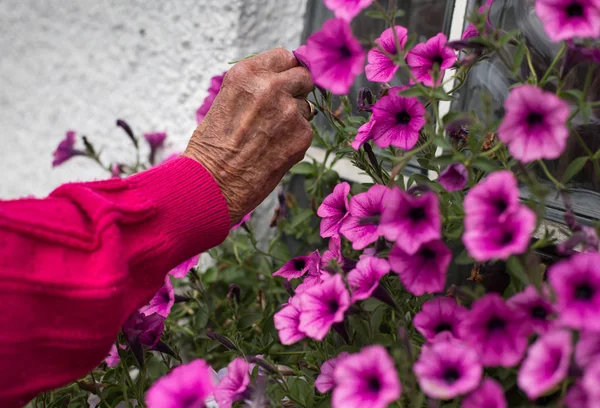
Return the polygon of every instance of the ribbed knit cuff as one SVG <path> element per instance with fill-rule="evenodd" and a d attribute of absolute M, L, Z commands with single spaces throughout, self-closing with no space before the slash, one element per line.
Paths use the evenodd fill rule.
<path fill-rule="evenodd" d="M 208 171 L 199 163 L 192 159 L 184 157 L 178 157 L 156 167 L 127 179 L 131 187 L 151 201 L 155 211 L 153 223 L 164 238 L 170 257 L 183 260 L 222 243 L 229 233 L 230 225 L 230 219 L 227 205 L 218 185 Z"/>

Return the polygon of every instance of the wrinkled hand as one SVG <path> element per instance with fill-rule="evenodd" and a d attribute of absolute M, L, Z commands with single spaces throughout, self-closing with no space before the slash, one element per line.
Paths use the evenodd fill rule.
<path fill-rule="evenodd" d="M 300 66 L 292 53 L 282 48 L 278 48 L 239 62 L 226 74 L 220 91 L 206 117 L 195 131 L 183 155 L 195 159 L 207 168 L 219 185 L 228 205 L 232 225 L 262 202 L 274 189 L 288 170 L 302 159 L 312 140 L 312 129 L 308 121 L 312 119 L 308 102 L 304 99 L 314 86 L 309 71 Z"/>

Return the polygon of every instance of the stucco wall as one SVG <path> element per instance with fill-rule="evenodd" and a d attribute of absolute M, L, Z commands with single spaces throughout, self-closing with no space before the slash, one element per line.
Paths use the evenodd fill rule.
<path fill-rule="evenodd" d="M 168 152 L 182 151 L 195 125 L 195 111 L 204 98 L 210 77 L 228 68 L 228 61 L 278 46 L 293 49 L 299 45 L 307 0 L 280 1 L 271 0 L 1 0 L 0 9 L 0 198 L 12 198 L 30 194 L 42 196 L 66 181 L 95 179 L 104 176 L 103 171 L 87 161 L 75 159 L 55 169 L 51 168 L 51 153 L 69 128 L 86 135 L 99 147 L 105 146 L 104 157 L 108 160 L 124 160 L 134 154 L 130 143 L 115 125 L 115 119 L 122 118 L 128 121 L 136 133 L 165 130 L 168 134 Z"/>

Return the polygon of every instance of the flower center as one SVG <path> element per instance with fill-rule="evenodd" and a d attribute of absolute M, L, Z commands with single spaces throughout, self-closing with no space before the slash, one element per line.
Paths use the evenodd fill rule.
<path fill-rule="evenodd" d="M 306 261 L 303 259 L 296 259 L 298 260 L 294 260 L 293 265 L 294 269 L 298 271 L 300 271 L 304 269 L 306 265 Z"/>
<path fill-rule="evenodd" d="M 450 324 L 446 322 L 442 322 L 436 326 L 434 330 L 436 334 L 445 331 L 452 331 L 452 328 Z"/>
<path fill-rule="evenodd" d="M 460 377 L 459 373 L 456 369 L 452 367 L 453 368 L 448 368 L 444 371 L 443 378 L 446 383 L 451 384 L 455 383 Z"/>
<path fill-rule="evenodd" d="M 512 242 L 513 240 L 513 234 L 510 232 L 504 232 L 500 241 L 500 242 L 502 245 L 506 245 Z"/>
<path fill-rule="evenodd" d="M 579 300 L 585 300 L 585 301 L 589 300 L 593 297 L 594 291 L 590 286 L 589 284 L 585 283 L 579 285 L 575 287 L 575 297 Z"/>
<path fill-rule="evenodd" d="M 432 260 L 436 258 L 436 253 L 432 250 L 428 248 L 422 248 L 419 253 L 421 256 L 422 257 L 427 260 Z"/>
<path fill-rule="evenodd" d="M 332 299 L 328 301 L 327 304 L 328 309 L 331 314 L 335 314 L 338 310 L 339 309 L 339 305 L 336 299 Z"/>
<path fill-rule="evenodd" d="M 372 376 L 368 378 L 367 383 L 368 389 L 372 392 L 376 393 L 380 391 L 381 389 L 381 384 L 378 378 L 374 376 Z"/>
<path fill-rule="evenodd" d="M 531 316 L 536 319 L 546 319 L 547 315 L 547 312 L 545 308 L 539 305 L 534 307 L 531 310 Z"/>
<path fill-rule="evenodd" d="M 411 117 L 406 110 L 401 112 L 397 113 L 396 118 L 398 124 L 402 124 L 405 125 L 409 123 L 411 119 Z"/>
<path fill-rule="evenodd" d="M 339 51 L 343 59 L 344 58 L 350 58 L 352 55 L 352 53 L 347 46 L 343 45 L 345 46 L 340 47 Z"/>
<path fill-rule="evenodd" d="M 577 2 L 573 2 L 566 7 L 566 12 L 569 17 L 580 17 L 584 15 L 584 10 L 583 6 L 579 3 Z"/>
<path fill-rule="evenodd" d="M 506 201 L 502 199 L 501 199 L 494 201 L 494 206 L 499 214 L 503 213 L 508 207 L 508 205 Z"/>
<path fill-rule="evenodd" d="M 163 294 L 163 298 L 164 302 L 168 303 L 170 301 L 170 297 L 168 292 L 166 290 Z"/>
<path fill-rule="evenodd" d="M 493 331 L 497 331 L 501 330 L 505 328 L 506 324 L 504 320 L 498 317 L 494 317 L 488 321 L 487 326 L 488 330 Z"/>
<path fill-rule="evenodd" d="M 414 207 L 416 208 L 411 208 L 408 213 L 409 216 L 411 220 L 416 222 L 425 219 L 425 210 L 421 207 Z"/>
<path fill-rule="evenodd" d="M 532 113 L 529 113 L 526 119 L 528 125 L 532 126 L 537 125 L 542 123 L 544 118 L 540 113 L 534 112 L 530 112 Z"/>
<path fill-rule="evenodd" d="M 193 408 L 198 406 L 198 401 L 196 397 L 197 396 L 187 396 L 189 397 L 184 397 L 179 403 L 182 408 Z"/>
<path fill-rule="evenodd" d="M 432 60 L 433 65 L 438 64 L 436 65 L 441 66 L 444 60 L 441 55 L 436 55 Z"/>

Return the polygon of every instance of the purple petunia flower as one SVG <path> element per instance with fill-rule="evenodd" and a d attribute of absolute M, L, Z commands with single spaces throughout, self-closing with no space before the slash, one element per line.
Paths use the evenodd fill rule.
<path fill-rule="evenodd" d="M 302 283 L 296 287 L 295 292 L 299 294 L 305 291 L 314 286 L 320 285 L 323 281 L 327 279 L 332 276 L 325 270 L 321 268 L 321 258 L 317 250 L 309 255 L 309 261 L 312 265 L 309 267 L 308 274 L 304 278 Z"/>
<path fill-rule="evenodd" d="M 74 148 L 75 144 L 75 131 L 70 130 L 66 132 L 65 139 L 60 142 L 57 148 L 53 153 L 54 161 L 53 159 L 52 166 L 54 167 L 58 166 L 73 157 L 79 155 L 85 155 L 85 152 L 78 150 Z"/>
<path fill-rule="evenodd" d="M 370 121 L 364 124 L 358 128 L 358 131 L 356 136 L 352 143 L 352 148 L 358 151 L 367 141 L 374 139 L 371 131 L 375 122 L 372 118 Z"/>
<path fill-rule="evenodd" d="M 512 90 L 504 103 L 506 114 L 498 130 L 498 136 L 501 141 L 508 145 L 508 149 L 514 158 L 522 162 L 526 163 L 540 159 L 557 159 L 564 150 L 569 133 L 567 122 L 570 112 L 569 105 L 553 93 L 545 91 L 532 85 L 522 85 Z"/>
<path fill-rule="evenodd" d="M 384 208 L 384 197 L 388 190 L 385 186 L 376 184 L 369 188 L 367 192 L 356 194 L 350 201 L 349 207 L 350 211 L 350 216 L 345 220 L 340 229 L 340 233 L 353 243 L 353 249 L 358 250 L 364 249 L 370 244 L 376 241 L 379 237 L 378 229 L 379 219 Z"/>
<path fill-rule="evenodd" d="M 536 13 L 543 23 L 546 32 L 552 41 L 570 40 L 576 38 L 595 38 L 600 37 L 600 3 L 596 0 L 537 0 L 535 6 Z"/>
<path fill-rule="evenodd" d="M 581 383 L 586 393 L 590 399 L 590 401 L 597 401 L 600 397 L 600 389 L 597 384 L 600 384 L 600 361 L 598 360 L 591 363 L 586 369 L 583 376 Z"/>
<path fill-rule="evenodd" d="M 490 378 L 485 378 L 479 387 L 465 398 L 461 404 L 461 408 L 507 408 L 507 403 L 502 385 Z"/>
<path fill-rule="evenodd" d="M 169 274 L 165 278 L 164 284 L 149 302 L 149 304 L 139 309 L 139 312 L 147 316 L 149 316 L 155 313 L 167 318 L 175 301 L 175 295 L 173 286 Z"/>
<path fill-rule="evenodd" d="M 355 17 L 364 9 L 373 3 L 373 0 L 323 0 L 326 7 L 334 12 L 336 18 L 340 18 L 348 22 L 349 22 Z"/>
<path fill-rule="evenodd" d="M 564 400 L 566 407 L 571 408 L 594 408 L 590 405 L 588 405 L 590 402 L 590 397 L 587 392 L 583 386 L 581 380 L 572 385 L 569 389 L 566 394 Z"/>
<path fill-rule="evenodd" d="M 399 26 L 395 26 L 396 38 L 396 43 L 394 40 L 394 31 L 390 28 L 386 29 L 376 41 L 374 42 L 386 52 L 385 55 L 380 49 L 376 47 L 372 49 L 368 52 L 368 64 L 365 68 L 366 77 L 369 81 L 378 82 L 390 82 L 394 77 L 399 67 L 396 62 L 390 59 L 389 55 L 396 56 L 400 50 L 404 48 L 408 38 L 408 31 L 405 27 Z"/>
<path fill-rule="evenodd" d="M 413 148 L 418 140 L 420 131 L 426 123 L 425 115 L 426 111 L 424 106 L 417 98 L 400 96 L 397 94 L 405 88 L 399 87 L 393 87 L 388 91 L 388 95 L 380 98 L 372 108 L 373 113 L 372 118 L 375 122 L 371 129 L 371 133 L 374 143 L 381 148 L 386 148 L 391 145 L 405 150 L 409 150 Z"/>
<path fill-rule="evenodd" d="M 440 175 L 438 180 L 443 188 L 447 191 L 450 192 L 460 191 L 466 187 L 468 179 L 468 171 L 466 167 L 461 163 L 453 163 L 444 170 Z"/>
<path fill-rule="evenodd" d="M 282 309 L 274 315 L 274 325 L 278 332 L 281 343 L 285 345 L 290 345 L 295 343 L 306 337 L 305 333 L 299 329 L 300 319 L 300 305 L 299 296 L 295 296 L 289 299 L 288 303 L 284 305 Z"/>
<path fill-rule="evenodd" d="M 226 73 L 225 72 L 220 75 L 213 76 L 210 81 L 210 86 L 208 90 L 208 94 L 204 100 L 202 104 L 198 109 L 196 113 L 197 123 L 200 124 L 210 109 L 221 87 Z"/>
<path fill-rule="evenodd" d="M 454 298 L 446 297 L 437 297 L 424 303 L 420 312 L 416 314 L 413 320 L 413 325 L 428 341 L 432 341 L 437 335 L 443 332 L 450 332 L 454 337 L 458 338 L 458 328 L 460 323 L 464 318 L 468 312 L 466 308 L 457 304 Z"/>
<path fill-rule="evenodd" d="M 461 40 L 467 40 L 473 37 L 477 37 L 480 34 L 476 26 L 472 24 L 469 24 L 463 33 Z M 487 0 L 478 10 L 479 14 L 482 14 L 486 12 L 486 10 L 490 9 L 494 0 Z M 488 26 L 492 26 L 491 25 L 489 14 L 486 22 Z"/>
<path fill-rule="evenodd" d="M 572 337 L 571 333 L 565 330 L 556 330 L 548 333 L 540 337 L 528 350 L 527 356 L 522 364 L 518 374 L 517 382 L 520 389 L 524 391 L 530 399 L 536 399 L 560 383 L 567 375 L 569 367 L 572 350 Z"/>
<path fill-rule="evenodd" d="M 579 339 L 575 347 L 575 361 L 579 367 L 583 369 L 592 362 L 600 359 L 600 332 L 581 331 L 580 334 Z"/>
<path fill-rule="evenodd" d="M 429 191 L 417 196 L 403 191 L 397 186 L 387 193 L 384 201 L 385 207 L 382 213 L 378 232 L 391 241 L 396 241 L 396 246 L 409 254 L 414 254 L 424 242 L 441 239 L 441 219 L 439 211 L 439 203 L 437 195 L 433 192 Z"/>
<path fill-rule="evenodd" d="M 478 353 L 467 344 L 457 339 L 449 337 L 448 338 L 423 346 L 418 361 L 414 364 L 413 369 L 420 387 L 425 394 L 432 398 L 446 400 L 469 393 L 479 385 L 483 372 L 483 368 Z"/>
<path fill-rule="evenodd" d="M 323 363 L 320 368 L 320 373 L 317 377 L 315 381 L 315 386 L 317 390 L 321 393 L 325 393 L 333 389 L 335 385 L 334 373 L 335 369 L 339 362 L 340 362 L 350 354 L 343 352 L 338 355 L 338 356 L 328 360 Z"/>
<path fill-rule="evenodd" d="M 516 178 L 510 171 L 498 171 L 489 175 L 482 181 L 470 189 L 466 196 L 464 201 L 465 219 L 465 229 L 483 228 L 490 224 L 494 224 L 503 223 L 506 217 L 519 207 L 519 191 Z"/>
<path fill-rule="evenodd" d="M 357 75 L 363 73 L 365 54 L 360 43 L 353 35 L 349 23 L 340 18 L 326 21 L 321 30 L 313 34 L 308 38 L 304 54 L 307 60 L 315 84 L 323 87 L 337 95 L 347 94 Z"/>
<path fill-rule="evenodd" d="M 481 356 L 484 366 L 495 366 L 512 367 L 520 361 L 528 345 L 528 337 L 521 315 L 515 313 L 511 308 L 507 306 L 502 297 L 494 293 L 490 293 L 474 302 L 471 310 L 464 318 L 459 328 L 460 338 L 466 340 Z"/>
<path fill-rule="evenodd" d="M 128 344 L 131 346 L 136 345 L 142 345 L 151 348 L 155 346 L 160 340 L 164 327 L 165 317 L 156 313 L 149 315 L 143 314 L 136 310 L 125 322 L 122 329 Z"/>
<path fill-rule="evenodd" d="M 231 408 L 233 403 L 239 400 L 243 400 L 245 396 L 245 393 L 250 383 L 249 364 L 244 360 L 240 358 L 235 358 L 228 366 L 226 375 L 214 390 L 214 397 L 220 408 Z"/>
<path fill-rule="evenodd" d="M 390 267 L 388 261 L 384 259 L 370 256 L 362 257 L 358 262 L 355 269 L 351 270 L 346 277 L 352 294 L 351 297 L 351 302 L 354 303 L 360 300 L 368 299 L 379 285 L 379 280 L 390 271 Z"/>
<path fill-rule="evenodd" d="M 350 305 L 350 296 L 347 290 L 341 275 L 337 274 L 325 280 L 319 285 L 309 288 L 300 295 L 300 319 L 299 330 L 307 334 L 307 336 L 317 340 L 322 340 L 327 334 L 334 323 L 342 322 L 344 318 L 344 314 Z"/>
<path fill-rule="evenodd" d="M 341 239 L 339 235 L 333 237 L 329 240 L 328 249 L 323 254 L 320 261 L 321 263 L 321 268 L 326 268 L 330 261 L 335 260 L 340 267 L 344 267 L 345 260 L 342 253 L 341 246 Z"/>
<path fill-rule="evenodd" d="M 176 278 L 184 278 L 187 274 L 193 267 L 197 266 L 201 255 L 194 256 L 171 270 L 168 274 Z"/>
<path fill-rule="evenodd" d="M 420 248 L 413 254 L 409 254 L 396 243 L 392 249 L 388 257 L 390 264 L 392 270 L 398 274 L 402 283 L 408 291 L 416 296 L 420 296 L 426 293 L 437 293 L 443 291 L 446 280 L 446 273 L 451 261 L 452 253 L 441 240 L 434 240 L 422 244 Z"/>
<path fill-rule="evenodd" d="M 431 87 L 440 85 L 444 75 L 444 71 L 452 67 L 456 61 L 457 57 L 455 53 L 451 48 L 447 46 L 447 37 L 442 33 L 440 33 L 431 38 L 425 43 L 416 45 L 408 54 L 406 58 L 407 63 L 414 78 L 425 85 Z M 431 73 L 436 66 L 439 70 L 438 78 L 435 83 Z"/>
<path fill-rule="evenodd" d="M 301 277 L 308 273 L 310 269 L 313 269 L 317 267 L 314 261 L 314 253 L 308 256 L 301 256 L 293 258 L 286 263 L 277 271 L 272 274 L 274 276 L 280 276 L 288 280 Z"/>
<path fill-rule="evenodd" d="M 343 182 L 337 185 L 336 185 L 332 193 L 327 196 L 317 210 L 317 215 L 321 218 L 320 233 L 323 238 L 326 238 L 339 235 L 339 230 L 343 221 L 348 217 L 348 195 L 350 191 L 350 186 L 347 182 Z"/>
<path fill-rule="evenodd" d="M 541 335 L 547 332 L 553 327 L 554 323 L 551 319 L 554 312 L 552 304 L 546 295 L 542 296 L 535 287 L 530 285 L 525 288 L 523 292 L 517 293 L 507 300 L 507 305 L 517 312 L 523 314 L 524 325 L 529 328 L 531 333 L 534 332 Z M 548 292 L 548 288 L 544 286 L 544 292 Z"/>
<path fill-rule="evenodd" d="M 204 360 L 198 359 L 186 364 L 180 365 L 164 376 L 160 378 L 154 383 L 146 394 L 145 400 L 148 408 L 180 408 L 197 407 L 202 408 L 206 406 L 205 401 L 212 391 L 214 387 L 214 382 L 212 370 Z"/>
<path fill-rule="evenodd" d="M 559 316 L 558 320 L 563 326 L 579 330 L 600 331 L 600 253 L 589 252 L 575 255 L 569 259 L 561 261 L 551 266 L 548 272 L 550 283 L 556 295 L 556 305 Z"/>
<path fill-rule="evenodd" d="M 347 356 L 338 363 L 334 371 L 335 387 L 333 391 L 332 402 L 333 408 L 361 408 L 367 406 L 371 408 L 385 408 L 392 402 L 398 399 L 401 394 L 401 386 L 394 363 L 384 347 L 376 344 L 362 349 L 359 353 Z"/>
<path fill-rule="evenodd" d="M 462 238 L 463 242 L 469 253 L 474 259 L 480 262 L 496 259 L 506 260 L 512 255 L 525 253 L 530 243 L 531 236 L 535 229 L 536 223 L 536 215 L 532 210 L 522 204 L 518 209 L 510 213 L 504 221 L 495 225 L 474 227 L 470 227 L 466 228 Z"/>
<path fill-rule="evenodd" d="M 110 350 L 108 355 L 104 360 L 105 364 L 106 363 L 107 367 L 113 367 L 117 366 L 120 362 L 121 361 L 116 344 L 113 344 Z"/>
<path fill-rule="evenodd" d="M 151 148 L 155 150 L 160 148 L 163 147 L 165 139 L 166 139 L 167 135 L 165 132 L 155 132 L 153 133 L 147 133 L 143 135 L 146 140 L 150 146 Z"/>

